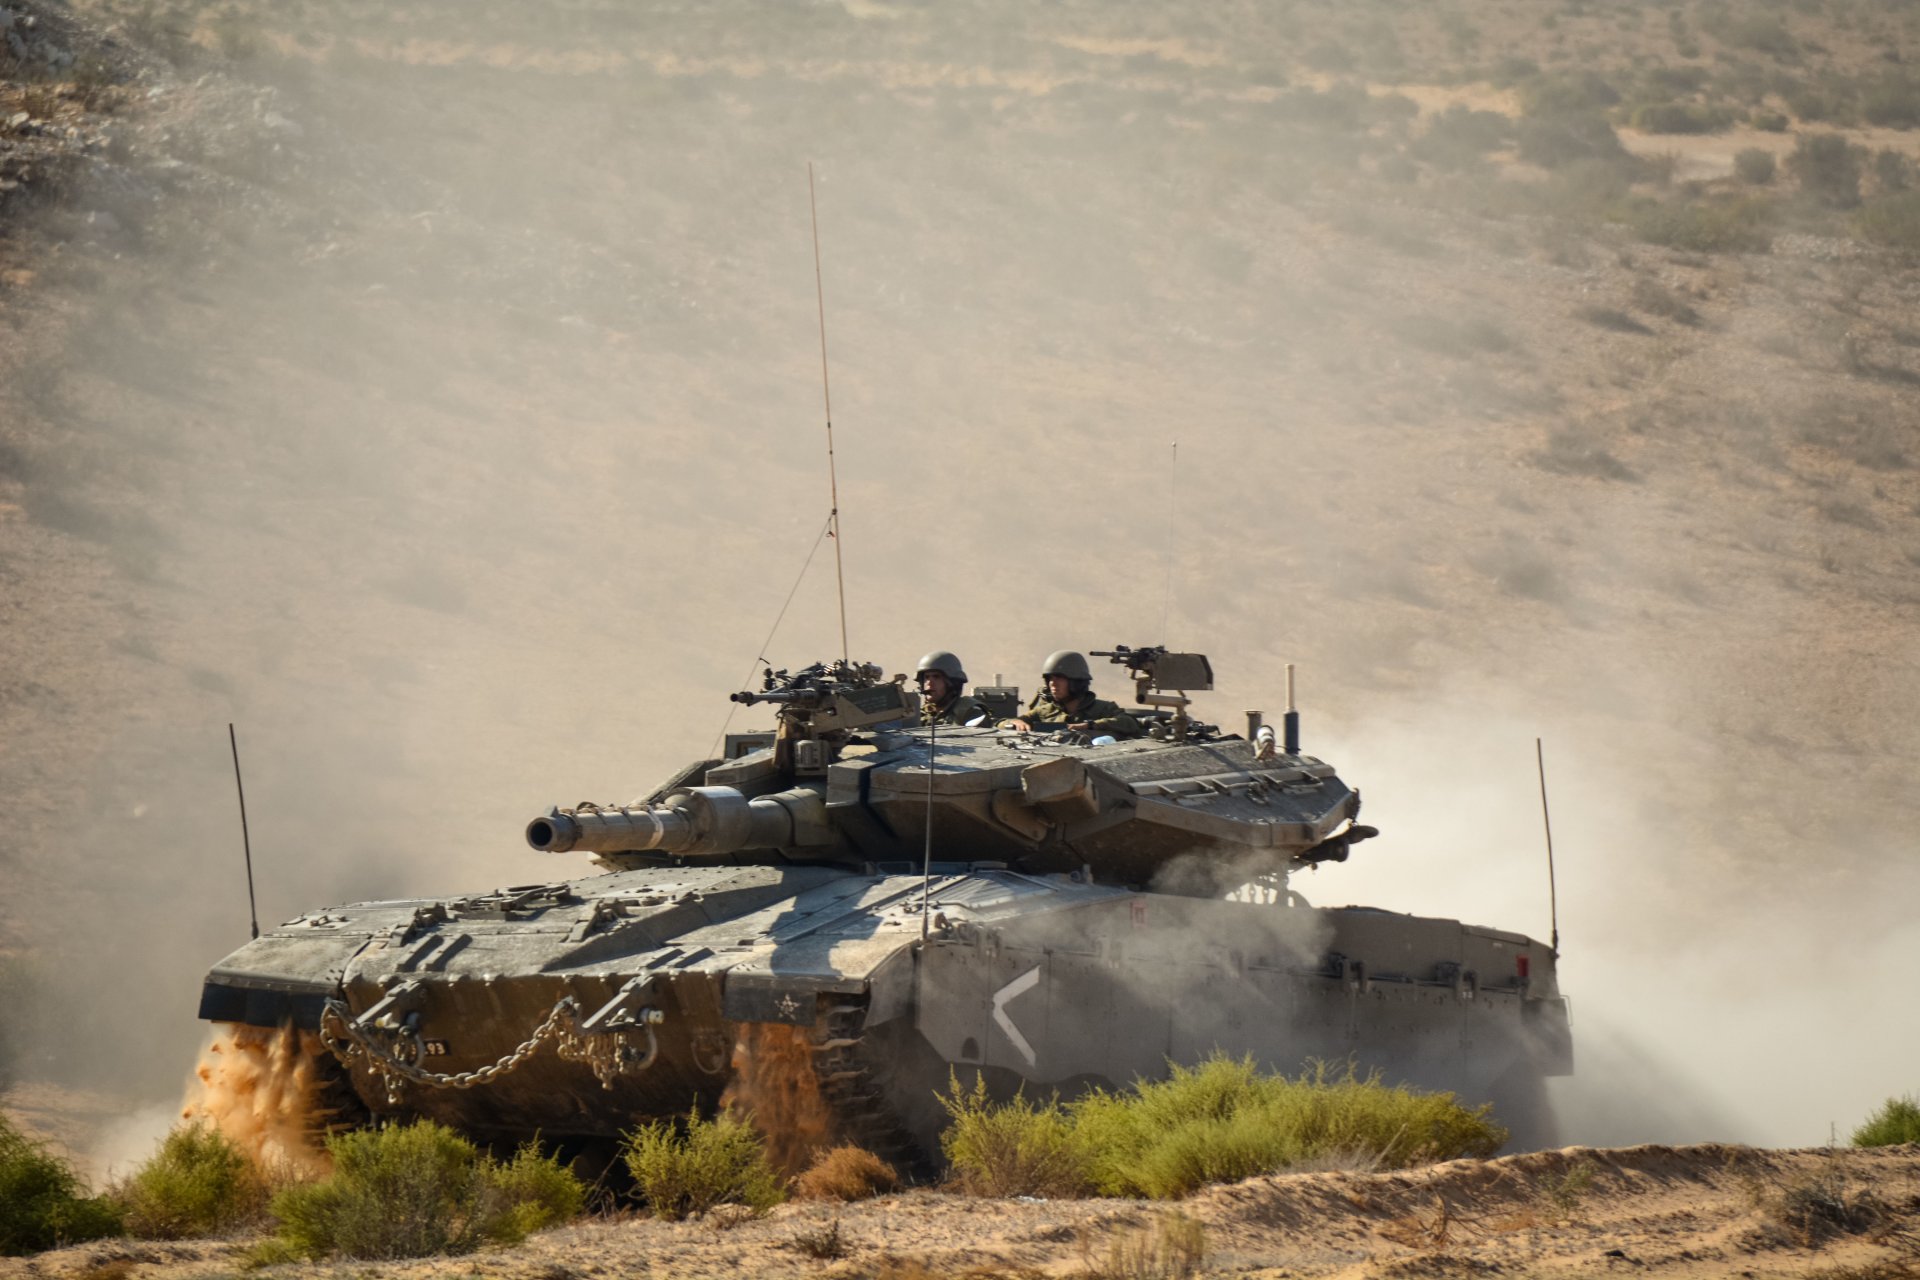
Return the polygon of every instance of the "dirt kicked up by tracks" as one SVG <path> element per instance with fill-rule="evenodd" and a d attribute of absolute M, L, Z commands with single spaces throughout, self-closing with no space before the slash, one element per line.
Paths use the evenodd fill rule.
<path fill-rule="evenodd" d="M 921 1190 L 847 1206 L 794 1202 L 758 1219 L 717 1213 L 680 1224 L 639 1218 L 593 1221 L 542 1235 L 517 1248 L 465 1258 L 300 1268 L 303 1275 L 416 1277 L 478 1275 L 545 1280 L 618 1275 L 697 1277 L 989 1277 L 1177 1274 L 1193 1258 L 1141 1260 L 1168 1237 L 1173 1213 L 1183 1240 L 1203 1245 L 1194 1274 L 1317 1277 L 1471 1276 L 1898 1277 L 1920 1275 L 1920 1148 L 1766 1151 L 1734 1146 L 1572 1148 L 1386 1174 L 1334 1171 L 1282 1175 L 1214 1188 L 1175 1206 L 1135 1201 L 996 1201 Z M 241 1271 L 253 1240 L 166 1245 L 104 1243 L 0 1264 L 0 1275 L 62 1278 L 114 1273 L 177 1280 Z"/>

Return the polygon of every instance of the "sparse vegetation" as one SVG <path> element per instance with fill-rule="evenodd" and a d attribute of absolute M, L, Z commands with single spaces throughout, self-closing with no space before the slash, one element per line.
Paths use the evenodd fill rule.
<path fill-rule="evenodd" d="M 1634 282 L 1631 298 L 1633 306 L 1642 312 L 1672 320 L 1683 325 L 1698 326 L 1702 318 L 1695 308 L 1676 292 L 1649 278 L 1641 277 Z"/>
<path fill-rule="evenodd" d="M 1177 1067 L 1164 1082 L 1139 1082 L 1125 1094 L 1099 1091 L 1066 1106 L 1017 1097 L 1008 1104 L 991 1103 L 981 1082 L 964 1092 L 956 1080 L 944 1100 L 953 1121 L 942 1142 L 960 1185 L 980 1194 L 1093 1194 L 1178 1198 L 1212 1182 L 1233 1181 L 1332 1157 L 1357 1157 L 1387 1169 L 1467 1155 L 1491 1155 L 1508 1137 L 1487 1110 L 1462 1108 L 1451 1096 L 1390 1087 L 1351 1068 L 1339 1075 L 1320 1065 L 1296 1078 L 1263 1074 L 1251 1060 L 1217 1055 L 1194 1067 Z"/>
<path fill-rule="evenodd" d="M 873 1153 L 857 1146 L 841 1145 L 821 1152 L 806 1171 L 795 1180 L 794 1193 L 799 1198 L 853 1201 L 888 1193 L 898 1188 L 901 1180 L 895 1168 Z"/>
<path fill-rule="evenodd" d="M 1094 1247 L 1085 1248 L 1086 1275 L 1092 1280 L 1185 1280 L 1200 1273 L 1208 1252 L 1204 1224 L 1176 1210 L 1162 1214 L 1149 1223 L 1138 1226 L 1117 1225 L 1107 1235 L 1104 1256 L 1097 1256 Z"/>
<path fill-rule="evenodd" d="M 1859 1147 L 1874 1147 L 1905 1143 L 1920 1143 L 1920 1100 L 1911 1095 L 1889 1099 L 1860 1126 L 1851 1136 L 1852 1145 Z"/>
<path fill-rule="evenodd" d="M 1758 196 L 1718 200 L 1661 201 L 1641 196 L 1627 203 L 1624 220 L 1636 236 L 1647 243 L 1704 253 L 1721 252 L 1766 252 L 1772 244 L 1773 205 Z"/>
<path fill-rule="evenodd" d="M 334 1255 L 359 1259 L 389 1259 L 463 1253 L 487 1243 L 515 1243 L 529 1234 L 579 1214 L 586 1191 L 572 1173 L 530 1143 L 504 1164 L 484 1155 L 469 1141 L 440 1124 L 424 1121 L 407 1125 L 334 1134 L 326 1141 L 335 1172 L 321 1181 L 289 1187 L 273 1197 L 270 1210 L 279 1223 L 277 1253 L 316 1259 Z"/>
<path fill-rule="evenodd" d="M 1667 102 L 1644 104 L 1634 109 L 1629 121 L 1632 127 L 1647 133 L 1684 135 L 1717 133 L 1728 129 L 1734 122 L 1734 113 L 1729 108 L 1691 103 Z"/>
<path fill-rule="evenodd" d="M 1908 251 L 1920 251 L 1920 191 L 1903 191 L 1870 201 L 1858 211 L 1853 220 L 1854 229 L 1864 239 L 1885 247 Z"/>
<path fill-rule="evenodd" d="M 762 1138 L 747 1120 L 725 1112 L 708 1121 L 694 1111 L 681 1122 L 660 1121 L 643 1126 L 627 1139 L 624 1158 L 640 1192 L 653 1214 L 670 1220 L 701 1213 L 723 1204 L 737 1204 L 762 1212 L 786 1198 L 778 1177 L 767 1158 Z"/>
<path fill-rule="evenodd" d="M 1864 150 L 1837 133 L 1801 134 L 1786 161 L 1786 168 L 1804 194 L 1815 201 L 1833 208 L 1852 208 L 1860 204 L 1860 180 Z"/>
<path fill-rule="evenodd" d="M 113 1193 L 124 1206 L 126 1227 L 132 1235 L 145 1238 L 176 1239 L 214 1234 L 265 1216 L 269 1192 L 265 1180 L 246 1155 L 215 1127 L 191 1123 L 174 1129 L 161 1143 L 156 1153 Z"/>
<path fill-rule="evenodd" d="M 977 1077 L 971 1091 L 962 1088 L 956 1076 L 950 1076 L 948 1092 L 940 1098 L 951 1120 L 941 1137 L 941 1145 L 956 1184 L 969 1193 L 988 1196 L 1041 1195 L 1053 1198 L 1084 1194 L 1088 1183 L 1088 1154 L 1076 1139 L 1072 1118 L 1056 1099 L 1039 1105 L 1020 1093 L 1007 1103 L 996 1103 L 989 1097 L 984 1077 Z"/>
<path fill-rule="evenodd" d="M 1544 1209 L 1556 1217 L 1564 1219 L 1573 1215 L 1591 1190 L 1598 1168 L 1591 1160 L 1581 1160 L 1542 1180 L 1537 1189 L 1537 1198 Z"/>
<path fill-rule="evenodd" d="M 1778 162 L 1773 152 L 1760 148 L 1745 148 L 1734 156 L 1734 173 L 1739 180 L 1750 185 L 1769 185 L 1775 178 Z"/>
<path fill-rule="evenodd" d="M 1857 1185 L 1836 1161 L 1827 1167 L 1797 1178 L 1771 1191 L 1762 1191 L 1760 1206 L 1766 1220 L 1758 1232 L 1760 1242 L 1814 1248 L 1838 1236 L 1867 1233 L 1888 1219 L 1888 1205 L 1872 1191 Z"/>
<path fill-rule="evenodd" d="M 23 1135 L 0 1113 L 0 1256 L 20 1255 L 121 1233 L 122 1223 L 119 1209 L 109 1198 L 89 1196 L 69 1164 Z"/>
<path fill-rule="evenodd" d="M 797 1233 L 791 1241 L 792 1247 L 808 1257 L 820 1261 L 837 1260 L 845 1257 L 849 1251 L 841 1230 L 840 1218 L 835 1217 L 824 1227 L 803 1230 Z"/>
<path fill-rule="evenodd" d="M 1627 313 L 1617 308 L 1589 304 L 1576 308 L 1575 315 L 1583 321 L 1594 326 L 1618 332 L 1642 335 L 1651 334 L 1652 330 L 1647 326 Z"/>

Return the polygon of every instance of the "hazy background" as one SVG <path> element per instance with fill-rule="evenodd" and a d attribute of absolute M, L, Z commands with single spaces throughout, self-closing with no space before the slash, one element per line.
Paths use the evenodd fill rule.
<path fill-rule="evenodd" d="M 106 87 L 110 141 L 45 199 L 13 199 L 0 238 L 0 905 L 12 1071 L 165 1103 L 193 1062 L 199 975 L 247 934 L 226 723 L 238 723 L 263 922 L 333 902 L 544 881 L 586 869 L 524 849 L 521 827 L 548 804 L 629 799 L 710 747 L 829 509 L 806 163 L 816 166 L 852 655 L 902 670 L 933 646 L 1029 689 L 1048 650 L 1165 642 L 1210 653 L 1220 684 L 1201 712 L 1232 728 L 1247 707 L 1282 710 L 1282 663 L 1299 663 L 1306 744 L 1359 786 L 1383 838 L 1297 884 L 1318 905 L 1357 902 L 1547 934 L 1547 883 L 1532 746 L 1545 738 L 1579 1076 L 1564 1091 L 1569 1140 L 1819 1143 L 1916 1079 L 1915 962 L 1917 509 L 1912 269 L 1789 221 L 1767 255 L 1666 249 L 1526 203 L 1565 178 L 1496 148 L 1463 172 L 1411 157 L 1449 104 L 1521 110 L 1481 75 L 1504 56 L 1634 75 L 1676 54 L 1666 7 L 1280 3 L 1184 10 L 1122 5 L 128 5 L 92 0 L 63 10 Z M 1843 4 L 1773 8 L 1820 68 L 1912 36 L 1897 15 Z M 839 653 L 830 545 L 823 545 L 765 657 L 784 667 Z M 1709 33 L 1712 6 L 1689 6 L 1704 60 L 1749 56 Z"/>

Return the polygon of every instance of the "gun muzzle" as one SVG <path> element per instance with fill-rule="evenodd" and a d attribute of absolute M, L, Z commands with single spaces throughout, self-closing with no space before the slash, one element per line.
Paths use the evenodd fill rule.
<path fill-rule="evenodd" d="M 805 787 L 750 799 L 732 787 L 695 787 L 670 795 L 662 805 L 611 808 L 585 807 L 568 811 L 556 809 L 530 822 L 525 833 L 530 846 L 540 852 L 658 852 L 700 854 L 817 846 L 832 843 L 834 836 L 826 820 L 823 795 Z"/>

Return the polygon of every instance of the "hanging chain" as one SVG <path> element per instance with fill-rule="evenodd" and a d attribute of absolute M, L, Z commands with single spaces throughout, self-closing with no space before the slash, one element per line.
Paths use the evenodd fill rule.
<path fill-rule="evenodd" d="M 517 1069 L 548 1040 L 554 1040 L 560 1058 L 586 1063 L 604 1088 L 611 1089 L 618 1076 L 650 1067 L 659 1050 L 652 1022 L 659 1018 L 656 1012 L 640 1025 L 645 1037 L 645 1052 L 639 1051 L 625 1030 L 582 1035 L 579 1029 L 580 1006 L 572 996 L 563 996 L 528 1038 L 490 1065 L 460 1073 L 435 1073 L 417 1065 L 425 1054 L 424 1041 L 417 1031 L 371 1031 L 358 1025 L 345 1002 L 333 998 L 326 1001 L 321 1022 L 322 1042 L 350 1069 L 354 1058 L 364 1054 L 370 1069 L 383 1080 L 389 1105 L 398 1104 L 402 1084 L 408 1082 L 436 1088 L 467 1089 Z M 381 1042 L 389 1037 L 409 1049 L 405 1056 Z"/>

